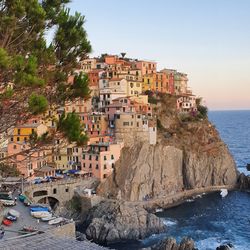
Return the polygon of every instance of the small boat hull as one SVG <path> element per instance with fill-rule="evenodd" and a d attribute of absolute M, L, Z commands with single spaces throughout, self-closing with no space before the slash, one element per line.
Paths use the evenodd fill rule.
<path fill-rule="evenodd" d="M 14 222 L 12 221 L 17 221 L 17 217 L 9 215 L 10 216 L 6 216 L 6 219 L 11 221 Z"/>
<path fill-rule="evenodd" d="M 64 221 L 65 219 L 61 217 L 57 218 L 53 220 L 51 220 L 47 223 L 50 225 L 55 225 L 60 223 Z"/>
<path fill-rule="evenodd" d="M 12 225 L 12 221 L 8 220 L 9 219 L 5 219 L 2 221 L 2 225 L 3 224 L 6 226 L 11 226 Z"/>
<path fill-rule="evenodd" d="M 8 212 L 9 215 L 19 218 L 20 217 L 20 213 L 17 211 L 13 209 L 10 209 Z"/>
<path fill-rule="evenodd" d="M 54 220 L 58 217 L 51 217 L 53 216 L 49 217 L 51 216 L 47 217 L 41 218 L 42 221 L 47 222 L 53 220 Z"/>
<path fill-rule="evenodd" d="M 52 214 L 47 211 L 37 211 L 35 212 L 31 212 L 31 215 L 34 217 L 40 219 L 38 218 L 42 218 L 52 216 L 50 215 Z"/>

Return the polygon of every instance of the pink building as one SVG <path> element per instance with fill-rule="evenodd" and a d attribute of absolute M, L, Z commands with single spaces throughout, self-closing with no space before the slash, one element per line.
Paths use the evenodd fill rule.
<path fill-rule="evenodd" d="M 142 76 L 151 74 L 156 73 L 157 64 L 156 62 L 142 61 L 137 61 L 135 62 L 136 68 L 137 68 L 141 70 L 142 74 Z"/>
<path fill-rule="evenodd" d="M 83 152 L 81 162 L 83 172 L 84 171 L 89 173 L 93 176 L 97 178 L 101 181 L 102 181 L 112 174 L 113 170 L 115 167 L 115 162 L 120 158 L 121 150 L 123 146 L 123 144 L 113 143 L 99 143 L 97 144 L 91 144 L 85 152 Z"/>
<path fill-rule="evenodd" d="M 24 143 L 18 142 L 10 142 L 7 149 L 7 153 L 10 158 L 9 157 L 8 164 L 10 164 L 15 165 L 20 172 L 25 176 L 23 177 L 30 177 L 34 176 L 34 170 L 39 169 L 44 166 L 46 165 L 49 160 L 48 154 L 48 150 L 38 150 L 40 149 L 35 150 L 30 148 L 30 147 L 27 143 L 23 142 Z"/>

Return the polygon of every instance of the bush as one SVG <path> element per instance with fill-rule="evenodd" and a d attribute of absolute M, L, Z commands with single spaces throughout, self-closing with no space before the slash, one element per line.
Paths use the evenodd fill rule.
<path fill-rule="evenodd" d="M 202 105 L 198 105 L 197 109 L 198 109 L 199 112 L 202 117 L 203 118 L 207 118 L 208 108 L 207 107 Z"/>
<path fill-rule="evenodd" d="M 46 111 L 48 106 L 48 102 L 46 98 L 42 95 L 37 95 L 39 94 L 32 93 L 30 97 L 28 102 L 29 108 L 29 109 L 31 113 L 36 115 L 37 114 L 42 113 Z"/>
<path fill-rule="evenodd" d="M 83 129 L 79 116 L 74 112 L 72 113 L 68 113 L 66 117 L 64 112 L 60 118 L 58 124 L 58 130 L 64 133 L 67 138 L 68 138 L 69 142 L 77 142 L 78 145 L 85 145 L 88 140 L 87 136 L 84 134 L 83 133 Z"/>

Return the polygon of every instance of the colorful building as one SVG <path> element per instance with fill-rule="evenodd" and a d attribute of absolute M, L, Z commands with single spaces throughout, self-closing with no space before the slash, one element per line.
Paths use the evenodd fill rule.
<path fill-rule="evenodd" d="M 27 141 L 29 140 L 31 135 L 33 134 L 37 134 L 38 137 L 42 136 L 44 134 L 48 131 L 48 127 L 46 125 L 39 123 L 29 123 L 31 124 L 26 124 L 18 125 L 18 126 L 14 128 L 13 134 L 11 137 L 10 141 L 13 142 L 22 142 Z"/>
<path fill-rule="evenodd" d="M 105 180 L 109 175 L 111 175 L 115 167 L 115 164 L 120 157 L 121 151 L 123 147 L 123 143 L 107 143 L 103 143 L 93 144 L 89 145 L 88 149 L 82 153 L 82 157 L 81 161 L 82 169 L 83 171 L 88 172 L 93 176 L 97 178 L 101 181 Z"/>

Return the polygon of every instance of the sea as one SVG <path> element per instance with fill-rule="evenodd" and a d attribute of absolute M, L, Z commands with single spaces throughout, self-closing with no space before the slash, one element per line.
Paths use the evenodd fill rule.
<path fill-rule="evenodd" d="M 191 199 L 179 206 L 155 214 L 163 219 L 168 229 L 166 233 L 153 235 L 148 238 L 138 242 L 126 242 L 113 245 L 113 248 L 121 250 L 128 250 L 145 248 L 151 246 L 167 236 L 171 236 L 177 239 L 178 242 L 185 236 L 194 238 L 196 246 L 199 250 L 214 250 L 219 246 L 223 244 L 229 243 L 233 244 L 235 250 L 250 250 L 250 193 L 245 192 L 231 191 L 226 197 L 222 198 L 218 192 L 197 197 L 196 199 Z M 228 146 L 230 151 L 234 158 L 237 165 L 238 170 L 246 174 L 250 174 L 246 169 L 247 163 L 250 163 L 250 111 L 209 111 L 209 119 L 216 127 L 219 132 L 221 137 Z"/>

